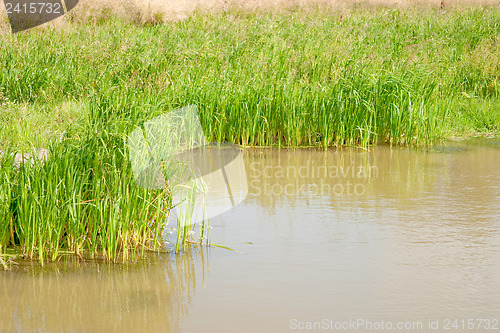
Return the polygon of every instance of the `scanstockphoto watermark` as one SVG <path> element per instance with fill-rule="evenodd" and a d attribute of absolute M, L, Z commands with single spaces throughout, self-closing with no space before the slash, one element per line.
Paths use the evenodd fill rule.
<path fill-rule="evenodd" d="M 243 201 L 248 193 L 247 180 L 241 149 L 237 146 L 225 143 L 208 143 L 202 127 L 196 105 L 192 105 L 167 112 L 147 121 L 132 131 L 128 137 L 128 149 L 135 182 L 137 186 L 147 189 L 164 189 L 169 191 L 172 197 L 173 206 L 170 216 L 174 224 L 187 225 L 194 225 L 203 221 L 222 214 L 230 210 Z"/>
<path fill-rule="evenodd" d="M 13 33 L 15 33 L 35 27 L 53 20 L 65 14 L 74 8 L 78 4 L 79 0 L 9 0 L 4 0 L 4 5 L 11 27 Z"/>
<path fill-rule="evenodd" d="M 304 330 L 308 331 L 315 330 L 346 331 L 361 331 L 363 332 L 372 331 L 409 330 L 422 331 L 428 327 L 423 321 L 401 321 L 379 320 L 372 320 L 361 318 L 355 318 L 357 319 L 340 320 L 324 319 L 317 321 L 303 321 L 296 319 L 290 319 L 289 324 L 289 329 L 299 331 Z"/>
<path fill-rule="evenodd" d="M 292 318 L 289 322 L 289 329 L 299 331 L 305 330 L 308 331 L 359 331 L 364 332 L 415 331 L 429 332 L 436 331 L 464 331 L 487 332 L 497 332 L 500 330 L 498 318 L 446 318 L 442 319 L 436 318 L 432 319 L 399 321 L 393 320 L 374 320 L 363 318 L 352 318 L 344 320 L 340 320 L 324 319 L 316 321 L 305 321 Z"/>
<path fill-rule="evenodd" d="M 377 166 L 367 165 L 316 165 L 314 161 L 307 160 L 303 165 L 287 165 L 289 166 L 262 164 L 261 162 L 252 162 L 249 166 L 249 184 L 250 192 L 256 195 L 264 195 L 279 196 L 283 195 L 292 196 L 305 196 L 309 195 L 318 196 L 331 196 L 354 195 L 361 196 L 366 194 L 366 184 L 371 180 L 378 177 L 379 171 Z"/>

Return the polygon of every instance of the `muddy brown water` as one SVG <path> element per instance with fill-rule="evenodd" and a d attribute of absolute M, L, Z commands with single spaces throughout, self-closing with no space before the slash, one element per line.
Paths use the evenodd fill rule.
<path fill-rule="evenodd" d="M 249 195 L 241 205 L 212 220 L 211 241 L 236 250 L 232 251 L 220 248 L 198 249 L 182 255 L 167 254 L 153 256 L 125 265 L 101 263 L 59 263 L 42 269 L 26 265 L 13 272 L 0 272 L 0 331 L 75 332 L 291 332 L 295 331 L 382 332 L 500 332 L 500 162 L 500 141 L 492 139 L 437 147 L 429 151 L 385 147 L 321 151 L 313 150 L 249 150 L 244 153 L 248 182 Z"/>

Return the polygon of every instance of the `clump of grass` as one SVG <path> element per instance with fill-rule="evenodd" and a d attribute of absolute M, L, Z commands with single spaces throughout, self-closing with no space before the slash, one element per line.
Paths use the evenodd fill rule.
<path fill-rule="evenodd" d="M 119 107 L 115 99 L 102 97 L 91 98 L 89 115 L 67 131 L 66 137 L 51 146 L 49 156 L 45 163 L 36 160 L 33 165 L 24 162 L 17 170 L 13 165 L 13 155 L 8 153 L 2 156 L 0 174 L 0 245 L 3 249 L 10 248 L 18 249 L 26 257 L 39 259 L 42 264 L 46 260 L 56 260 L 63 254 L 72 254 L 91 258 L 102 257 L 109 260 L 126 259 L 144 251 L 159 251 L 163 245 L 162 235 L 167 223 L 172 197 L 166 189 L 156 190 L 145 189 L 136 185 L 128 157 L 126 142 L 128 129 L 135 125 L 133 113 Z M 178 244 L 184 244 L 191 238 L 184 232 L 179 234 Z"/>

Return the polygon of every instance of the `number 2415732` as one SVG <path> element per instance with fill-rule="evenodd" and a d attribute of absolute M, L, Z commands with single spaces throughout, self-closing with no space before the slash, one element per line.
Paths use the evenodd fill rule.
<path fill-rule="evenodd" d="M 499 320 L 497 319 L 444 319 L 443 324 L 443 329 L 448 330 L 465 330 L 499 330 Z"/>
<path fill-rule="evenodd" d="M 62 7 L 60 3 L 46 3 L 42 2 L 32 3 L 26 4 L 28 3 L 20 4 L 21 3 L 14 4 L 6 1 L 5 5 L 7 14 L 63 14 L 64 12 Z"/>

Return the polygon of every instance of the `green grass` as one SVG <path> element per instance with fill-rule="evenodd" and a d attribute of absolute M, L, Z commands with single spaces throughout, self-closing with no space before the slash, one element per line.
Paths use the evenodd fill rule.
<path fill-rule="evenodd" d="M 245 12 L 235 10 L 216 14 L 198 13 L 183 21 L 143 25 L 136 25 L 117 17 L 68 23 L 59 28 L 41 28 L 17 34 L 0 36 L 0 118 L 5 125 L 0 129 L 0 150 L 50 146 L 51 155 L 46 164 L 13 171 L 12 161 L 3 161 L 0 174 L 0 248 L 17 248 L 27 255 L 54 260 L 64 251 L 102 255 L 112 259 L 124 253 L 135 253 L 139 248 L 157 249 L 163 219 L 168 213 L 169 194 L 161 191 L 143 190 L 134 185 L 125 145 L 127 134 L 143 122 L 171 109 L 192 104 L 197 106 L 208 141 L 229 142 L 250 146 L 320 147 L 376 144 L 427 145 L 444 138 L 482 132 L 499 132 L 500 123 L 500 9 L 490 8 L 458 9 L 447 11 L 424 9 L 401 10 L 388 8 L 356 9 L 342 14 L 333 11 Z"/>
<path fill-rule="evenodd" d="M 37 163 L 32 167 L 23 164 L 18 171 L 12 167 L 12 159 L 5 158 L 2 164 L 0 185 L 3 189 L 2 206 L 3 212 L 0 222 L 0 238 L 2 246 L 13 246 L 20 249 L 24 255 L 31 257 L 38 256 L 41 262 L 46 258 L 56 260 L 64 250 L 82 256 L 103 256 L 109 259 L 115 259 L 122 253 L 125 257 L 133 250 L 156 249 L 160 242 L 165 219 L 168 213 L 168 195 L 163 191 L 150 191 L 134 186 L 133 176 L 127 159 L 122 136 L 113 129 L 102 129 L 98 123 L 89 123 L 85 135 L 70 139 L 64 139 L 58 144 L 52 145 L 49 158 L 44 165 Z M 105 113 L 94 114 L 95 110 L 91 108 L 91 113 L 95 116 L 105 118 Z M 13 225 L 12 232 L 10 228 L 11 220 Z"/>
<path fill-rule="evenodd" d="M 68 125 L 76 120 L 80 116 L 86 112 L 88 108 L 86 104 L 73 102 L 65 102 L 54 104 L 16 103 L 8 104 L 1 108 L 0 123 L 4 125 L 0 132 L 0 150 L 14 147 L 20 150 L 26 150 L 35 147 L 48 147 L 53 140 L 62 137 Z"/>
<path fill-rule="evenodd" d="M 260 146 L 276 145 L 299 146 L 363 145 L 390 142 L 397 144 L 427 144 L 441 138 L 473 131 L 498 131 L 499 59 L 500 9 L 476 9 L 445 12 L 424 9 L 412 10 L 380 9 L 373 11 L 358 9 L 343 17 L 330 12 L 293 12 L 286 14 L 233 12 L 215 15 L 198 14 L 184 21 L 148 26 L 137 26 L 112 17 L 96 26 L 90 23 L 75 23 L 66 28 L 49 28 L 1 37 L 0 63 L 4 69 L 0 75 L 0 102 L 11 108 L 33 105 L 47 110 L 47 118 L 55 120 L 58 114 L 56 105 L 87 102 L 90 94 L 117 94 L 127 101 L 125 108 L 139 108 L 146 113 L 151 108 L 171 108 L 195 103 L 201 113 L 204 128 L 213 140 Z M 487 110 L 489 114 L 479 118 L 482 111 Z"/>
<path fill-rule="evenodd" d="M 171 194 L 167 189 L 151 190 L 141 188 L 136 185 L 128 157 L 127 144 L 128 134 L 138 123 L 133 112 L 117 112 L 122 98 L 101 95 L 90 98 L 88 114 L 85 119 L 67 128 L 62 138 L 51 145 L 49 157 L 45 163 L 22 164 L 18 170 L 14 165 L 14 156 L 8 151 L 2 159 L 0 169 L 0 247 L 4 253 L 10 248 L 14 248 L 25 257 L 38 258 L 42 264 L 46 260 L 57 260 L 63 253 L 93 258 L 100 257 L 112 260 L 127 259 L 145 251 L 159 251 L 163 246 L 162 234 L 165 229 L 171 203 Z M 187 241 L 194 239 L 186 232 L 196 226 L 178 221 L 178 237 L 176 248 L 178 252 L 181 245 L 186 249 Z"/>

